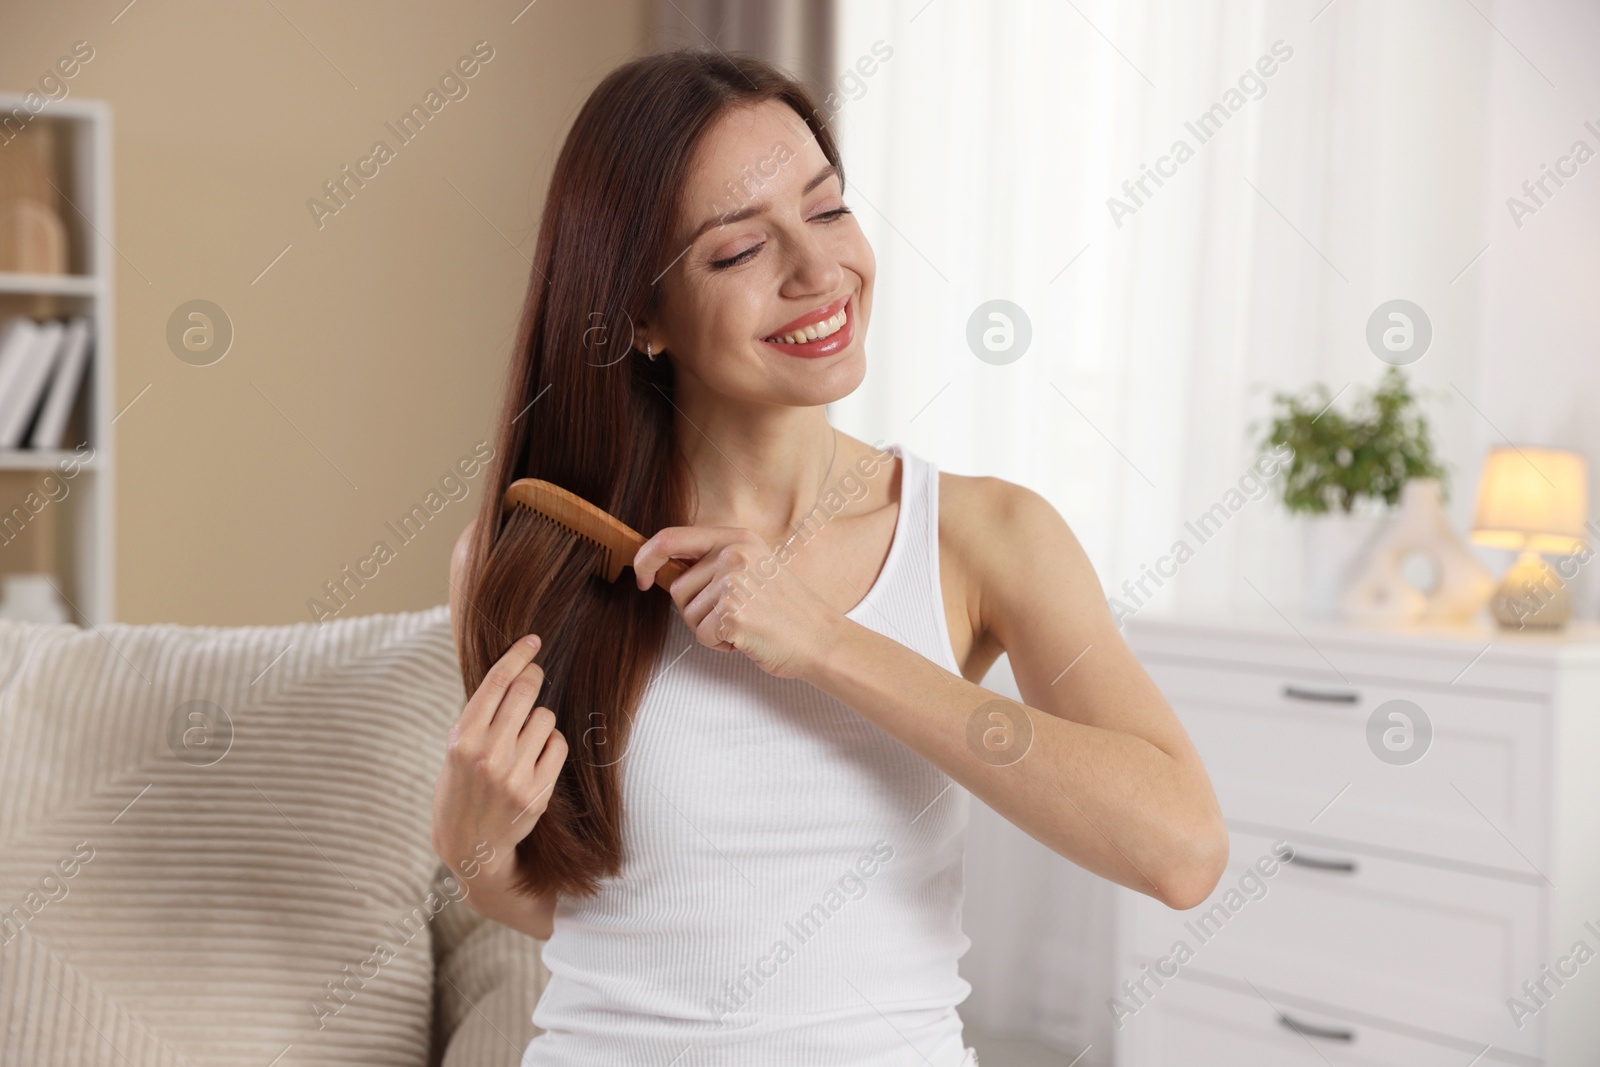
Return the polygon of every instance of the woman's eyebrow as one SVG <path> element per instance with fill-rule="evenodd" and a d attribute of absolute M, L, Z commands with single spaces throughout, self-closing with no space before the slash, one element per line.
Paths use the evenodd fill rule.
<path fill-rule="evenodd" d="M 718 226 L 740 221 L 765 212 L 770 207 L 765 200 L 755 200 L 739 209 L 716 216 L 704 221 L 695 231 L 687 243 L 692 244 L 707 232 Z M 837 172 L 836 165 L 829 163 L 804 185 L 801 191 L 802 196 L 808 194 Z"/>

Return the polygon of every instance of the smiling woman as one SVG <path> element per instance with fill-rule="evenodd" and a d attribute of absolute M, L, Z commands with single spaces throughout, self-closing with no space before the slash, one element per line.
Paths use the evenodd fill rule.
<path fill-rule="evenodd" d="M 543 1032 L 526 1048 L 524 1064 L 671 1063 L 691 1048 L 700 1064 L 972 1064 L 956 1008 L 971 991 L 956 965 L 970 943 L 961 929 L 962 837 L 972 793 L 1053 849 L 1096 873 L 1185 909 L 1210 893 L 1226 859 L 1226 838 L 1206 774 L 1176 718 L 1120 639 L 1088 560 L 1060 518 L 1039 495 L 997 479 L 950 476 L 898 444 L 883 450 L 834 431 L 825 408 L 862 384 L 876 272 L 874 253 L 846 203 L 843 163 L 819 107 L 796 81 L 753 57 L 686 50 L 643 57 L 611 72 L 580 110 L 553 172 L 482 509 L 452 559 L 452 612 L 468 699 L 435 788 L 433 846 L 469 887 L 469 906 L 540 940 L 552 978 L 532 1017 Z M 501 502 L 506 486 L 524 476 L 555 482 L 650 535 L 633 559 L 633 583 L 594 578 L 598 549 Z M 1003 649 L 1028 705 L 1005 700 L 975 683 Z M 632 338 L 628 358 L 594 358 L 607 336 Z M 830 500 L 830 520 L 786 552 L 821 503 Z M 871 849 L 874 859 L 844 893 L 830 887 Z M 668 559 L 689 564 L 663 591 L 651 589 Z"/>

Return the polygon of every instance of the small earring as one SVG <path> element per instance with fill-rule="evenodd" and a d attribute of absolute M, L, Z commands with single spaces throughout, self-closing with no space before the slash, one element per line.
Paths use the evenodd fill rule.
<path fill-rule="evenodd" d="M 647 341 L 647 358 L 651 361 L 655 361 L 656 357 L 653 353 L 653 349 L 652 342 Z"/>

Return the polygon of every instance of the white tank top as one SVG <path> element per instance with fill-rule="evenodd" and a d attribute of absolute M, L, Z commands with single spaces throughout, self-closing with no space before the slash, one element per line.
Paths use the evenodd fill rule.
<path fill-rule="evenodd" d="M 524 1051 L 526 1067 L 709 1067 L 758 1065 L 820 1067 L 953 1067 L 968 1062 L 956 1007 L 971 991 L 956 965 L 970 944 L 961 927 L 963 837 L 970 795 L 941 770 L 838 700 L 802 680 L 772 678 L 742 655 L 703 647 L 676 613 L 662 657 L 641 699 L 628 748 L 620 760 L 624 806 L 622 871 L 590 898 L 560 897 L 543 957 L 552 977 L 531 1018 L 543 1031 Z M 939 587 L 937 468 L 895 444 L 903 477 L 891 549 L 875 582 L 847 616 L 958 674 Z M 875 477 L 894 476 L 887 461 Z"/>

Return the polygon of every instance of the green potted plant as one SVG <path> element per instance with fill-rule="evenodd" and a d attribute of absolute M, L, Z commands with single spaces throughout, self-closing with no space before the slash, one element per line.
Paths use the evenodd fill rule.
<path fill-rule="evenodd" d="M 1391 365 L 1374 388 L 1357 390 L 1348 408 L 1341 411 L 1326 385 L 1319 383 L 1298 394 L 1275 392 L 1270 420 L 1258 447 L 1263 454 L 1292 451 L 1292 458 L 1275 485 L 1286 510 L 1306 518 L 1306 608 L 1315 614 L 1332 615 L 1341 589 L 1361 551 L 1396 506 L 1407 482 L 1424 479 L 1436 481 L 1442 497 L 1448 474 L 1434 453 L 1429 425 L 1400 369 Z"/>

